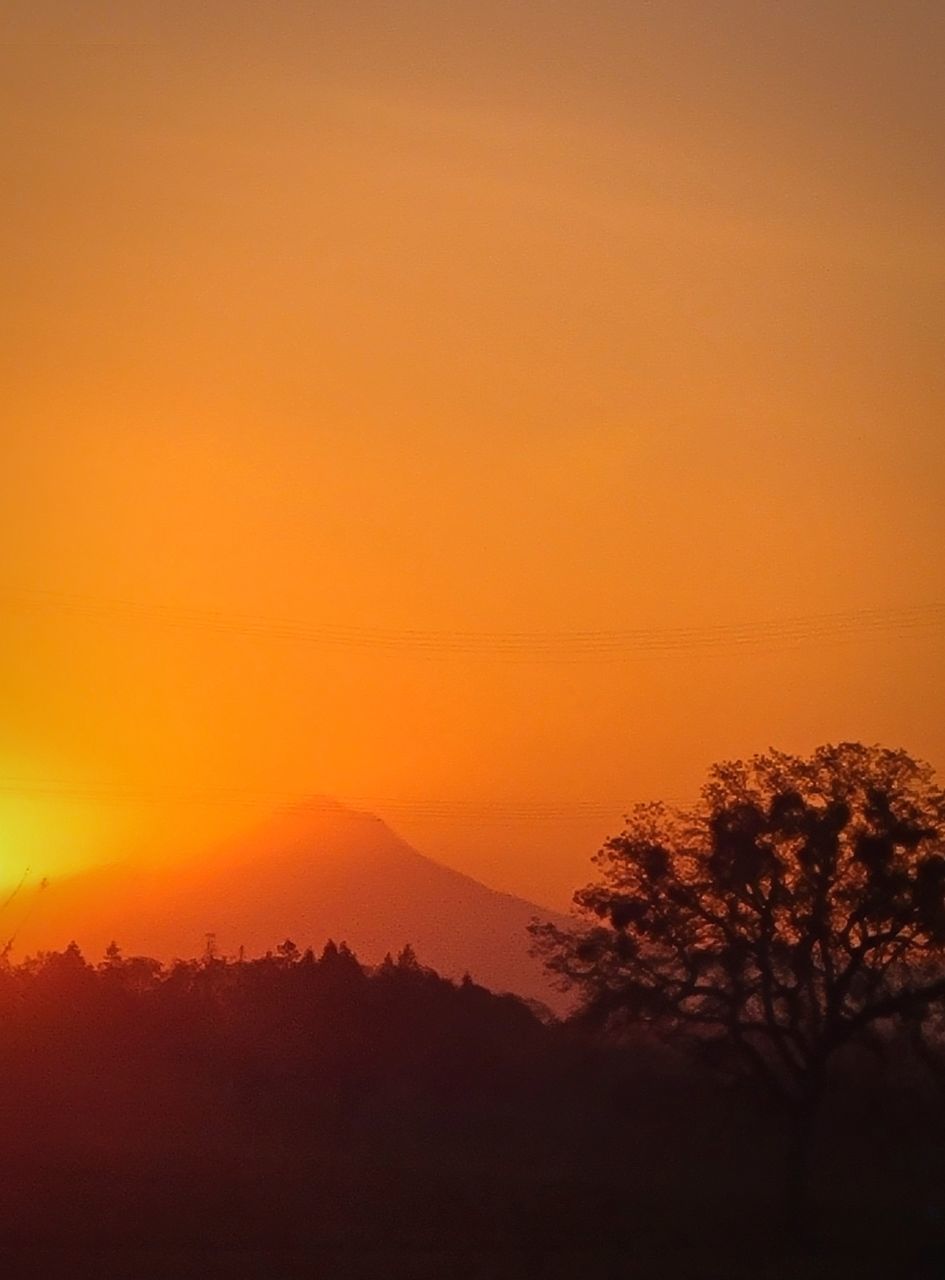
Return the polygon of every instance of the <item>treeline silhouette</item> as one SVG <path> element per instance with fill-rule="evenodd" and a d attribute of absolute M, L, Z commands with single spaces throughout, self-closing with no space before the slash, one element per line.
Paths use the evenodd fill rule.
<path fill-rule="evenodd" d="M 111 947 L 99 963 L 88 962 L 75 945 L 0 968 L 0 1142 L 0 1263 L 8 1275 L 354 1277 L 574 1277 L 922 1274 L 936 1263 L 945 1193 L 945 1114 L 940 1086 L 945 1060 L 927 1039 L 920 1057 L 906 1038 L 851 1048 L 834 1066 L 816 1138 L 814 1182 L 825 1225 L 820 1255 L 799 1262 L 780 1250 L 782 1132 L 763 1095 L 748 1082 L 721 1083 L 642 1034 L 607 1040 L 576 1017 L 562 1022 L 519 998 L 444 979 L 422 964 L 410 947 L 372 968 L 332 941 L 316 954 L 287 940 L 262 958 L 234 959 L 211 954 L 167 965 Z"/>

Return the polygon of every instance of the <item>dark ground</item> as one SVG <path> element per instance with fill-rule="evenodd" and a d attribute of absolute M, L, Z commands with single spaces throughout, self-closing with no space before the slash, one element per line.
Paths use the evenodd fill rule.
<path fill-rule="evenodd" d="M 945 1123 L 938 1093 L 900 1064 L 893 1070 L 868 1054 L 840 1070 L 817 1131 L 810 1249 L 788 1246 L 782 1198 L 784 1138 L 776 1118 L 742 1087 L 722 1086 L 647 1042 L 608 1047 L 573 1028 L 545 1024 L 519 1001 L 442 981 L 410 960 L 370 975 L 344 954 L 321 962 L 292 955 L 245 965 L 190 965 L 166 975 L 126 961 L 93 971 L 75 956 L 0 974 L 0 1272 L 1 1280 L 223 1280 L 374 1280 L 586 1280 L 794 1280 L 945 1277 Z"/>

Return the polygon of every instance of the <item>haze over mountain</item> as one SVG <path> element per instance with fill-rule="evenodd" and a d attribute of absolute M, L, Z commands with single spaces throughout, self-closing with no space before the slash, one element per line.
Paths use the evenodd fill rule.
<path fill-rule="evenodd" d="M 16 955 L 63 947 L 74 938 L 88 957 L 96 960 L 113 939 L 129 954 L 147 954 L 164 960 L 201 954 L 210 934 L 221 953 L 261 954 L 289 937 L 300 947 L 320 947 L 328 937 L 346 941 L 365 962 L 376 962 L 410 941 L 422 962 L 455 979 L 467 972 L 493 990 L 514 992 L 560 1006 L 561 1000 L 528 952 L 527 925 L 534 916 L 555 916 L 532 903 L 494 890 L 415 851 L 376 816 L 321 799 L 281 814 L 245 838 L 187 862 L 146 868 L 138 862 L 121 863 L 49 882 L 43 890 L 27 882 L 0 922 L 3 938 L 15 933 Z"/>

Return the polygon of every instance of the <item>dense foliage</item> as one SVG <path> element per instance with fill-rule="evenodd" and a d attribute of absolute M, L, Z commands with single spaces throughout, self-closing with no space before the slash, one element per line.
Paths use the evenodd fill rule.
<path fill-rule="evenodd" d="M 945 795 L 928 768 L 901 752 L 846 744 L 820 749 L 808 760 L 776 752 L 713 768 L 699 808 L 685 812 L 658 805 L 639 806 L 596 858 L 603 877 L 575 895 L 587 927 L 538 926 L 534 933 L 550 967 L 583 995 L 585 1014 L 605 1022 L 649 1025 L 678 1041 L 688 1036 L 701 1046 L 713 1041 L 736 1056 L 784 1101 L 802 1105 L 818 1095 L 830 1056 L 853 1038 L 890 1019 L 915 1019 L 945 994 Z"/>
<path fill-rule="evenodd" d="M 649 1028 L 676 1045 L 710 1057 L 726 1070 L 747 1069 L 790 1117 L 792 1144 L 786 1192 L 799 1219 L 805 1208 L 809 1146 L 814 1118 L 828 1086 L 831 1063 L 846 1047 L 869 1043 L 880 1049 L 894 1024 L 921 1045 L 945 995 L 945 795 L 928 766 L 901 752 L 849 743 L 820 749 L 806 760 L 778 752 L 713 767 L 698 807 L 684 812 L 660 804 L 639 806 L 597 856 L 602 878 L 575 894 L 580 920 L 571 929 L 543 923 L 533 928 L 537 949 L 566 986 L 578 989 L 586 1021 L 611 1028 Z"/>

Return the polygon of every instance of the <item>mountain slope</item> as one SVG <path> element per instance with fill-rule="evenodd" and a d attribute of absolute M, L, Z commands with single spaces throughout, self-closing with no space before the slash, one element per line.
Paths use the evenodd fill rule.
<path fill-rule="evenodd" d="M 561 1006 L 560 999 L 528 952 L 527 926 L 532 917 L 550 918 L 554 915 L 524 900 L 495 891 L 416 852 L 375 816 L 321 803 L 290 811 L 244 839 L 189 865 L 144 870 L 130 864 L 104 868 L 49 885 L 37 898 L 30 918 L 23 922 L 16 940 L 16 954 L 65 945 L 73 937 L 90 957 L 97 958 L 113 938 L 129 953 L 151 954 L 163 959 L 199 955 L 210 932 L 221 952 L 258 954 L 289 937 L 299 946 L 320 947 L 327 937 L 344 940 L 368 963 L 411 942 L 422 961 L 453 978 L 469 971 L 476 980 L 496 990 L 509 990 Z M 14 930 L 3 921 L 4 934 Z"/>

